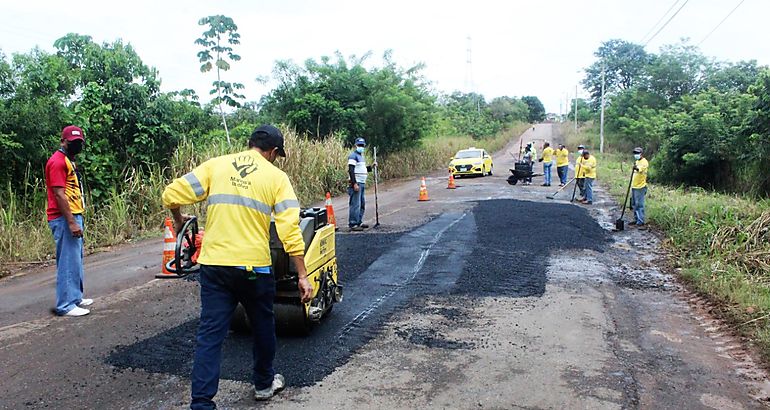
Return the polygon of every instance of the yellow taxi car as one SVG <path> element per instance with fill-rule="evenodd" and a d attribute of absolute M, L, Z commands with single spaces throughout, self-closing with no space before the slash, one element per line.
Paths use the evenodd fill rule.
<path fill-rule="evenodd" d="M 493 171 L 493 161 L 491 156 L 483 149 L 471 147 L 470 148 L 458 151 L 449 163 L 449 172 L 457 177 L 467 175 L 482 175 L 480 176 L 492 175 Z"/>

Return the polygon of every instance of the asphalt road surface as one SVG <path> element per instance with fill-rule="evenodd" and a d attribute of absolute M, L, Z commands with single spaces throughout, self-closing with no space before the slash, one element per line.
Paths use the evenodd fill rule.
<path fill-rule="evenodd" d="M 568 191 L 551 200 L 544 197 L 556 189 L 540 187 L 538 177 L 533 186 L 509 186 L 504 181 L 519 139 L 495 156 L 495 176 L 459 179 L 457 190 L 447 190 L 443 172 L 427 176 L 430 202 L 418 202 L 418 179 L 389 184 L 379 193 L 381 227 L 362 233 L 339 232 L 337 250 L 345 298 L 307 337 L 280 337 L 275 367 L 286 376 L 289 388 L 266 405 L 252 401 L 250 339 L 233 333 L 225 343 L 222 379 L 217 401 L 220 408 L 593 408 L 749 409 L 767 406 L 770 389 L 766 374 L 755 365 L 752 354 L 718 321 L 709 316 L 707 303 L 692 295 L 659 268 L 661 255 L 658 237 L 647 231 L 611 232 L 619 207 L 599 188 L 592 208 L 570 204 Z M 125 408 L 174 409 L 188 406 L 189 378 L 199 306 L 197 282 L 185 280 L 153 280 L 162 247 L 158 240 L 149 240 L 89 257 L 86 263 L 86 289 L 96 300 L 91 315 L 81 318 L 52 317 L 53 281 L 51 268 L 26 272 L 0 281 L 0 408 Z M 523 139 L 559 141 L 556 125 L 542 124 L 524 133 Z M 346 198 L 333 199 L 340 226 L 346 226 Z M 365 220 L 373 224 L 373 196 Z"/>

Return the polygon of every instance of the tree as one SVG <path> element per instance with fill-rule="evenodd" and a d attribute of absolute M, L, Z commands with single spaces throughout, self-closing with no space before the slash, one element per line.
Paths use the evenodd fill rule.
<path fill-rule="evenodd" d="M 230 137 L 225 114 L 222 104 L 223 102 L 232 107 L 240 107 L 239 99 L 246 98 L 235 90 L 244 90 L 244 84 L 227 82 L 221 80 L 221 72 L 230 70 L 231 62 L 239 61 L 241 57 L 234 53 L 233 45 L 240 44 L 240 36 L 237 32 L 237 26 L 231 18 L 223 15 L 215 15 L 200 19 L 198 24 L 202 26 L 208 25 L 208 30 L 204 31 L 201 38 L 194 41 L 204 48 L 197 55 L 201 64 L 200 71 L 206 73 L 216 67 L 217 80 L 212 83 L 213 88 L 210 93 L 218 95 L 211 102 L 218 105 L 220 112 L 228 143 L 230 143 Z"/>
<path fill-rule="evenodd" d="M 260 101 L 260 117 L 286 122 L 313 139 L 323 139 L 333 134 L 342 135 L 350 144 L 358 136 L 365 136 L 370 144 L 377 145 L 384 151 L 400 149 L 415 144 L 432 129 L 434 122 L 434 98 L 430 93 L 426 83 L 420 73 L 424 66 L 420 64 L 406 69 L 398 66 L 392 61 L 390 52 L 386 52 L 383 58 L 383 66 L 367 69 L 363 65 L 369 54 L 359 57 L 353 56 L 346 58 L 337 52 L 335 59 L 325 56 L 318 61 L 310 59 L 300 66 L 289 61 L 280 61 L 275 64 L 273 75 L 279 82 L 278 86 Z"/>
<path fill-rule="evenodd" d="M 650 75 L 647 84 L 648 90 L 662 97 L 669 103 L 674 103 L 684 96 L 705 89 L 707 75 L 712 69 L 712 61 L 701 54 L 697 47 L 687 44 L 685 39 L 679 44 L 662 46 L 660 55 L 652 59 L 647 71 Z"/>
<path fill-rule="evenodd" d="M 528 120 L 529 110 L 528 105 L 521 100 L 513 97 L 504 96 L 493 99 L 489 104 L 488 108 L 493 119 L 501 123 L 508 124 L 515 121 L 521 121 L 523 122 Z"/>
<path fill-rule="evenodd" d="M 647 67 L 650 63 L 652 56 L 645 51 L 643 46 L 619 39 L 613 39 L 602 43 L 594 54 L 598 60 L 586 69 L 586 75 L 581 84 L 591 93 L 592 105 L 595 109 L 599 107 L 601 98 L 602 70 L 605 70 L 605 95 L 628 89 L 640 84 L 645 78 Z"/>
<path fill-rule="evenodd" d="M 744 93 L 748 92 L 749 88 L 756 83 L 762 70 L 768 67 L 758 66 L 756 60 L 742 61 L 734 64 L 730 63 L 714 63 L 711 67 L 711 71 L 707 73 L 706 84 L 708 87 L 712 87 L 722 92 L 735 92 Z"/>
<path fill-rule="evenodd" d="M 575 117 L 575 105 L 577 105 L 577 118 L 579 122 L 587 122 L 593 118 L 593 114 L 587 101 L 581 98 L 582 99 L 577 99 L 577 104 L 575 104 L 574 98 L 570 104 L 570 110 L 567 117 L 569 121 L 570 120 L 574 121 Z"/>
<path fill-rule="evenodd" d="M 526 96 L 522 97 L 522 101 L 528 106 L 529 112 L 528 117 L 528 121 L 532 123 L 542 121 L 544 120 L 546 115 L 544 106 L 537 96 Z"/>

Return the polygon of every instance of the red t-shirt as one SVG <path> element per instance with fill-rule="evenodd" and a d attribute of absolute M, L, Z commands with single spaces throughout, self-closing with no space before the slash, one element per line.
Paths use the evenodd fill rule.
<path fill-rule="evenodd" d="M 47 192 L 48 204 L 47 211 L 48 221 L 54 220 L 62 215 L 58 207 L 53 190 L 54 187 L 61 187 L 65 188 L 65 194 L 68 200 L 70 209 L 73 214 L 80 214 L 84 213 L 84 200 L 80 180 L 77 174 L 76 167 L 62 151 L 58 150 L 49 158 L 45 168 L 45 177 Z"/>

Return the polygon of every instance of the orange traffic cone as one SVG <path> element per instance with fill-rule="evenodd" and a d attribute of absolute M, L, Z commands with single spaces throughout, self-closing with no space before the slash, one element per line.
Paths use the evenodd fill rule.
<path fill-rule="evenodd" d="M 455 180 L 452 173 L 450 173 L 449 178 L 447 189 L 456 189 Z"/>
<path fill-rule="evenodd" d="M 428 193 L 426 184 L 425 177 L 422 177 L 420 189 L 419 193 L 419 197 L 418 201 L 429 201 Z"/>
<path fill-rule="evenodd" d="M 339 229 L 338 228 L 336 223 L 336 219 L 331 199 L 331 195 L 329 191 L 326 194 L 325 206 L 327 214 L 327 222 L 332 225 L 335 225 L 335 230 Z"/>
<path fill-rule="evenodd" d="M 162 273 L 154 275 L 157 278 L 177 278 L 179 276 L 167 270 L 166 265 L 169 261 L 173 260 L 175 256 L 176 238 L 170 217 L 166 217 L 164 224 L 164 242 L 162 264 Z"/>

